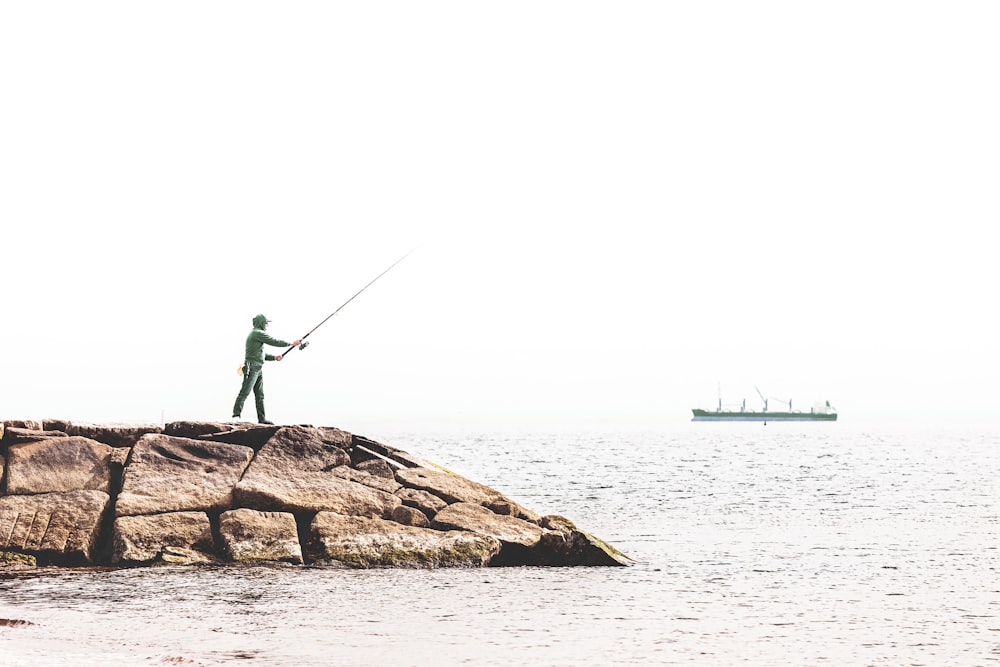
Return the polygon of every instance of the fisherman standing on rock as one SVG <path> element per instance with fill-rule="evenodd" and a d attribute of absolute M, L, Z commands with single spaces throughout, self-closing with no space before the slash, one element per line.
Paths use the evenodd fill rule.
<path fill-rule="evenodd" d="M 242 368 L 243 376 L 242 386 L 234 404 L 232 416 L 233 421 L 240 420 L 244 404 L 252 388 L 254 393 L 258 422 L 262 424 L 274 424 L 267 420 L 265 414 L 262 370 L 265 361 L 282 361 L 283 355 L 264 354 L 263 348 L 265 344 L 277 347 L 291 347 L 298 346 L 303 342 L 299 340 L 288 342 L 273 337 L 266 333 L 267 325 L 271 322 L 262 314 L 258 314 L 253 319 L 253 329 L 247 337 L 246 342 L 245 362 Z"/>

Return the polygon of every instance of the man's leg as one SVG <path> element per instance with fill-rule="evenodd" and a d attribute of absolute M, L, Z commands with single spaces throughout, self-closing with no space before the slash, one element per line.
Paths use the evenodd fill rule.
<path fill-rule="evenodd" d="M 253 388 L 255 399 L 258 422 L 262 423 L 266 421 L 264 402 L 263 377 L 262 372 L 259 372 Z"/>
<path fill-rule="evenodd" d="M 241 389 L 235 401 L 232 416 L 235 417 L 240 417 L 246 399 L 258 380 L 262 369 L 257 367 L 256 371 L 251 364 L 247 364 L 244 369 L 244 375 Z"/>

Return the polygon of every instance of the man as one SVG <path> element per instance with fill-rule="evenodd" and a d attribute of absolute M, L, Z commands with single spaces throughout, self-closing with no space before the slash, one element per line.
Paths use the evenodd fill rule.
<path fill-rule="evenodd" d="M 244 403 L 252 389 L 255 396 L 256 410 L 259 424 L 274 424 L 266 419 L 265 415 L 262 370 L 265 361 L 282 361 L 283 354 L 276 356 L 264 353 L 263 348 L 265 344 L 277 347 L 286 347 L 297 346 L 301 344 L 301 338 L 290 343 L 273 337 L 266 333 L 267 325 L 271 322 L 262 314 L 258 314 L 253 319 L 253 328 L 246 340 L 245 363 L 243 367 L 243 381 L 241 389 L 236 399 L 233 410 L 233 420 L 240 420 Z"/>

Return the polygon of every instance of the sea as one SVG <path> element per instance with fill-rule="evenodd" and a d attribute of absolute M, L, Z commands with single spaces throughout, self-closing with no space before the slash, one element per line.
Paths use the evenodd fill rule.
<path fill-rule="evenodd" d="M 364 571 L 292 566 L 166 567 L 131 569 L 43 569 L 0 576 L 0 663 L 3 667 L 172 665 L 197 666 L 616 665 L 868 665 L 1000 666 L 1000 428 L 964 426 L 860 425 L 840 423 L 682 423 L 649 427 L 560 427 L 388 429 L 362 433 L 493 487 L 541 514 L 561 514 L 635 559 L 633 567 L 511 568 Z"/>

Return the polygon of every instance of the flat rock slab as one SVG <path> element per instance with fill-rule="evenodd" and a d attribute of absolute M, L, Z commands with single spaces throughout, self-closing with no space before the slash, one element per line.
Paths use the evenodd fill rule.
<path fill-rule="evenodd" d="M 275 433 L 283 427 L 272 425 L 268 426 L 240 424 L 234 424 L 227 430 L 194 436 L 183 436 L 233 444 L 237 444 L 251 447 L 256 451 L 260 450 Z"/>
<path fill-rule="evenodd" d="M 402 469 L 396 471 L 396 479 L 404 486 L 408 488 L 427 491 L 451 504 L 456 503 L 469 503 L 481 505 L 501 514 L 508 514 L 534 523 L 540 520 L 540 515 L 527 509 L 512 501 L 496 490 L 453 473 L 426 467 Z"/>
<path fill-rule="evenodd" d="M 380 475 L 375 475 L 363 470 L 355 469 L 349 466 L 337 466 L 330 471 L 333 475 L 346 479 L 392 494 L 403 487 L 392 477 L 387 478 Z"/>
<path fill-rule="evenodd" d="M 168 423 L 162 428 L 165 435 L 195 439 L 202 436 L 214 433 L 227 432 L 235 429 L 250 428 L 251 424 L 243 424 L 216 422 L 205 422 L 178 421 Z"/>
<path fill-rule="evenodd" d="M 212 563 L 217 560 L 214 555 L 214 544 L 209 517 L 203 512 L 176 512 L 146 516 L 130 516 L 117 518 L 114 523 L 112 543 L 112 562 L 116 564 L 145 564 L 156 562 L 179 564 Z"/>
<path fill-rule="evenodd" d="M 21 495 L 47 493 L 59 493 L 82 490 L 95 490 L 109 493 L 113 447 L 84 437 L 73 436 L 69 437 L 58 437 L 11 445 L 8 450 L 7 484 L 6 492 L 11 495 Z"/>
<path fill-rule="evenodd" d="M 401 502 L 397 496 L 337 476 L 330 472 L 291 473 L 287 476 L 252 470 L 253 466 L 237 485 L 234 492 L 234 505 L 264 511 L 311 512 L 329 511 L 347 515 L 371 517 L 388 517 Z"/>
<path fill-rule="evenodd" d="M 14 549 L 53 561 L 75 564 L 88 564 L 93 562 L 95 548 L 104 514 L 110 502 L 109 494 L 95 490 L 85 490 L 66 493 L 53 493 L 33 495 L 0 497 L 0 549 Z"/>
<path fill-rule="evenodd" d="M 253 456 L 253 450 L 249 447 L 169 436 L 161 434 L 146 434 L 136 444 L 125 467 L 122 491 L 118 498 L 115 510 L 118 517 L 124 516 L 186 511 L 223 511 L 232 507 L 233 490 Z"/>
<path fill-rule="evenodd" d="M 52 431 L 29 429 L 14 427 L 9 427 L 5 429 L 2 438 L 2 444 L 9 446 L 20 443 L 33 442 L 59 437 L 68 437 L 67 433 L 60 431 Z"/>
<path fill-rule="evenodd" d="M 267 511 L 309 512 L 329 511 L 356 516 L 388 517 L 396 506 L 401 504 L 400 499 L 390 493 L 341 477 L 337 469 L 350 463 L 350 458 L 340 445 L 350 445 L 350 435 L 336 429 L 318 429 L 310 427 L 285 427 L 278 430 L 259 451 L 236 487 L 234 495 L 234 506 Z M 380 477 L 380 483 L 391 482 Z"/>
<path fill-rule="evenodd" d="M 263 512 L 242 508 L 223 513 L 220 517 L 220 534 L 223 550 L 230 561 L 247 562 L 274 561 L 302 564 L 303 558 L 298 536 L 295 518 L 292 514 L 281 512 Z"/>
<path fill-rule="evenodd" d="M 139 439 L 146 434 L 162 432 L 162 427 L 156 424 L 83 424 L 71 423 L 66 425 L 66 431 L 69 435 L 85 437 L 115 447 L 133 447 Z"/>
<path fill-rule="evenodd" d="M 530 548 L 538 544 L 542 537 L 543 529 L 536 525 L 511 516 L 499 515 L 480 505 L 469 503 L 455 503 L 436 513 L 432 523 L 433 527 L 440 530 L 459 530 L 470 531 L 493 537 L 504 543 L 515 544 Z"/>
<path fill-rule="evenodd" d="M 447 502 L 427 491 L 403 487 L 394 492 L 402 501 L 405 506 L 411 507 L 419 510 L 429 518 L 433 518 L 437 512 L 447 507 Z"/>
<path fill-rule="evenodd" d="M 291 426 L 279 428 L 268 440 L 258 453 L 249 472 L 264 471 L 279 473 L 287 471 L 314 472 L 323 472 L 331 470 L 336 467 L 350 464 L 350 458 L 344 448 L 350 445 L 350 434 L 334 429 L 320 429 L 312 427 Z"/>
<path fill-rule="evenodd" d="M 384 520 L 345 516 L 329 512 L 319 512 L 313 520 L 306 549 L 310 559 L 318 563 L 351 568 L 381 568 L 485 567 L 500 550 L 501 543 L 492 537 L 459 531 L 444 532 L 425 528 L 407 526 Z"/>

